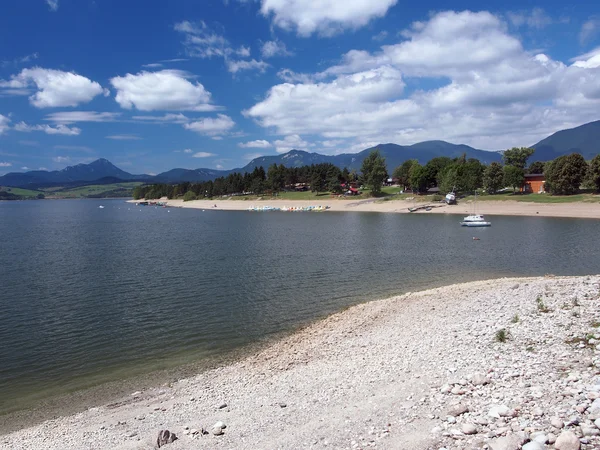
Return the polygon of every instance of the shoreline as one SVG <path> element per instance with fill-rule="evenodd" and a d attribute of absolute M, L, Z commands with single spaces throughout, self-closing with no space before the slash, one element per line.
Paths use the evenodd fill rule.
<path fill-rule="evenodd" d="M 596 411 L 591 403 L 600 396 L 600 371 L 590 363 L 600 364 L 600 350 L 588 344 L 586 335 L 600 331 L 600 312 L 596 306 L 600 287 L 600 275 L 579 277 L 504 278 L 451 285 L 356 305 L 299 330 L 242 359 L 157 388 L 137 391 L 114 404 L 91 408 L 76 415 L 57 418 L 0 437 L 0 446 L 23 449 L 116 448 L 152 448 L 159 430 L 168 428 L 180 438 L 167 449 L 198 448 L 410 448 L 415 449 L 462 448 L 537 431 L 558 435 L 568 429 L 578 435 L 585 434 L 584 426 L 600 415 L 600 404 Z M 514 416 L 491 417 L 487 412 L 495 403 L 514 411 Z M 598 448 L 600 436 L 582 436 L 585 448 Z M 228 425 L 221 436 L 213 435 L 210 427 L 219 420 Z M 510 337 L 506 343 L 495 342 L 494 335 L 501 328 L 507 329 Z M 564 416 L 560 429 L 549 423 L 554 416 Z M 572 415 L 578 415 L 579 425 L 564 425 Z M 467 405 L 467 410 L 453 415 L 458 403 Z M 192 431 L 204 428 L 210 432 L 206 436 Z M 538 298 L 542 298 L 545 310 L 541 312 Z"/>
<path fill-rule="evenodd" d="M 313 200 L 288 200 L 266 199 L 253 201 L 227 199 L 219 200 L 196 200 L 185 202 L 181 200 L 159 200 L 166 201 L 168 207 L 187 208 L 216 211 L 247 211 L 250 206 L 297 207 L 316 206 L 320 205 L 329 207 L 328 211 L 337 212 L 369 212 L 392 213 L 409 213 L 408 208 L 417 204 L 408 200 L 390 200 L 384 201 L 376 199 L 356 200 L 341 200 L 324 197 L 323 199 Z M 544 203 L 505 201 L 477 201 L 477 213 L 482 215 L 519 216 L 600 219 L 600 203 L 573 202 L 569 203 Z M 430 211 L 420 211 L 411 214 L 445 214 L 468 215 L 473 213 L 473 203 L 469 201 L 453 205 L 438 204 L 442 207 L 435 207 Z M 136 200 L 128 200 L 129 203 L 136 203 Z"/>

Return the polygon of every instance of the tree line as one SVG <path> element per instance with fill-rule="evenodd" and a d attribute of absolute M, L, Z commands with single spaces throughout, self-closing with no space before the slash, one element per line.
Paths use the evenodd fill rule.
<path fill-rule="evenodd" d="M 528 166 L 528 161 L 534 154 L 534 149 L 522 147 L 506 150 L 502 157 L 503 163 L 493 162 L 487 166 L 474 158 L 466 158 L 465 154 L 457 158 L 435 157 L 422 166 L 417 160 L 407 160 L 393 170 L 393 177 L 400 186 L 415 193 L 424 193 L 436 186 L 443 192 L 469 193 L 481 189 L 491 195 L 507 187 L 516 192 L 524 185 L 527 174 L 543 174 L 545 178 L 545 189 L 549 194 L 566 195 L 577 193 L 582 185 L 587 188 L 600 190 L 600 153 L 588 163 L 580 154 L 575 153 L 559 157 L 549 162 L 532 161 Z M 181 198 L 188 200 L 234 195 L 275 193 L 292 189 L 299 184 L 317 193 L 328 192 L 341 195 L 345 186 L 356 183 L 368 187 L 373 195 L 380 195 L 382 186 L 388 176 L 385 159 L 378 150 L 374 150 L 364 159 L 360 172 L 350 171 L 346 168 L 341 169 L 331 163 L 315 164 L 299 167 L 286 167 L 281 164 L 272 164 L 266 172 L 262 166 L 244 174 L 236 173 L 210 181 L 195 183 L 187 182 L 176 184 L 156 184 L 136 187 L 133 192 L 134 199 Z"/>

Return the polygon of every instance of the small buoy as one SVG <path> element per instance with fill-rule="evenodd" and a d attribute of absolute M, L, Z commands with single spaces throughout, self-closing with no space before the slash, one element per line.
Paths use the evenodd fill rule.
<path fill-rule="evenodd" d="M 471 238 L 474 240 L 480 240 L 480 238 L 476 237 Z"/>

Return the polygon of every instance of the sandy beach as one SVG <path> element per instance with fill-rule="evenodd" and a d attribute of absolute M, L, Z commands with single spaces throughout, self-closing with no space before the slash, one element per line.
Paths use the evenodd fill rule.
<path fill-rule="evenodd" d="M 159 431 L 167 429 L 179 438 L 163 447 L 167 449 L 322 449 L 518 449 L 541 449 L 600 448 L 600 311 L 598 307 L 600 276 L 555 278 L 550 276 L 539 278 L 489 280 L 449 286 L 359 305 L 324 319 L 260 351 L 234 363 L 156 388 L 137 391 L 112 404 L 96 407 L 75 415 L 56 419 L 0 437 L 0 447 L 14 449 L 153 449 Z M 498 338 L 498 330 L 504 330 L 505 343 Z"/>
<path fill-rule="evenodd" d="M 375 199 L 360 200 L 338 199 L 323 197 L 323 199 L 308 201 L 275 200 L 267 199 L 259 201 L 228 200 L 200 200 L 184 202 L 183 200 L 166 200 L 168 205 L 173 207 L 192 208 L 208 210 L 246 210 L 252 206 L 295 207 L 315 206 L 319 205 L 328 206 L 330 211 L 355 212 L 409 213 L 408 208 L 420 204 L 410 200 L 393 200 L 383 201 Z M 583 202 L 563 203 L 540 203 L 509 201 L 477 201 L 477 214 L 491 215 L 532 216 L 555 217 L 586 218 L 600 219 L 600 203 Z M 447 205 L 439 203 L 430 211 L 422 210 L 412 214 L 450 214 L 467 215 L 473 213 L 473 204 L 468 201 L 453 205 Z"/>

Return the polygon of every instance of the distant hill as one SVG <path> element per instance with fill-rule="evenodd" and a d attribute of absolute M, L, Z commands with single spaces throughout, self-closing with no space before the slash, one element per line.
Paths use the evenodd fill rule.
<path fill-rule="evenodd" d="M 591 159 L 600 152 L 600 120 L 585 124 L 575 128 L 559 131 L 544 139 L 533 146 L 536 151 L 531 160 L 547 161 L 552 160 L 559 156 L 572 153 L 579 153 L 587 160 Z"/>
<path fill-rule="evenodd" d="M 76 182 L 94 182 L 106 178 L 121 181 L 130 181 L 152 179 L 147 175 L 133 175 L 120 169 L 104 158 L 101 158 L 91 163 L 69 166 L 64 169 L 56 171 L 44 171 L 40 170 L 27 172 L 23 173 L 13 172 L 0 177 L 0 184 L 5 186 L 26 187 L 58 185 L 70 184 Z"/>
<path fill-rule="evenodd" d="M 313 164 L 330 163 L 342 168 L 360 170 L 364 158 L 376 147 L 386 158 L 388 173 L 407 159 L 417 159 L 422 165 L 434 157 L 444 156 L 455 158 L 465 154 L 467 158 L 475 158 L 486 164 L 501 161 L 502 156 L 501 152 L 485 151 L 465 145 L 459 145 L 441 141 L 426 141 L 407 146 L 389 143 L 366 149 L 358 153 L 333 155 L 325 155 L 298 150 L 292 150 L 284 154 L 264 156 L 253 159 L 245 167 L 229 170 L 220 170 L 201 168 L 193 170 L 178 168 L 161 173 L 155 176 L 131 174 L 120 169 L 105 159 L 101 158 L 89 164 L 80 164 L 57 171 L 33 171 L 22 173 L 13 172 L 0 177 L 0 185 L 34 189 L 38 187 L 96 184 L 105 184 L 123 181 L 140 181 L 152 183 L 204 182 L 234 173 L 251 172 L 261 165 L 266 171 L 271 164 L 282 164 L 287 167 L 299 167 Z M 546 161 L 554 159 L 559 156 L 576 152 L 580 153 L 588 160 L 600 152 L 600 120 L 571 129 L 560 131 L 534 145 L 536 151 L 531 160 Z"/>

